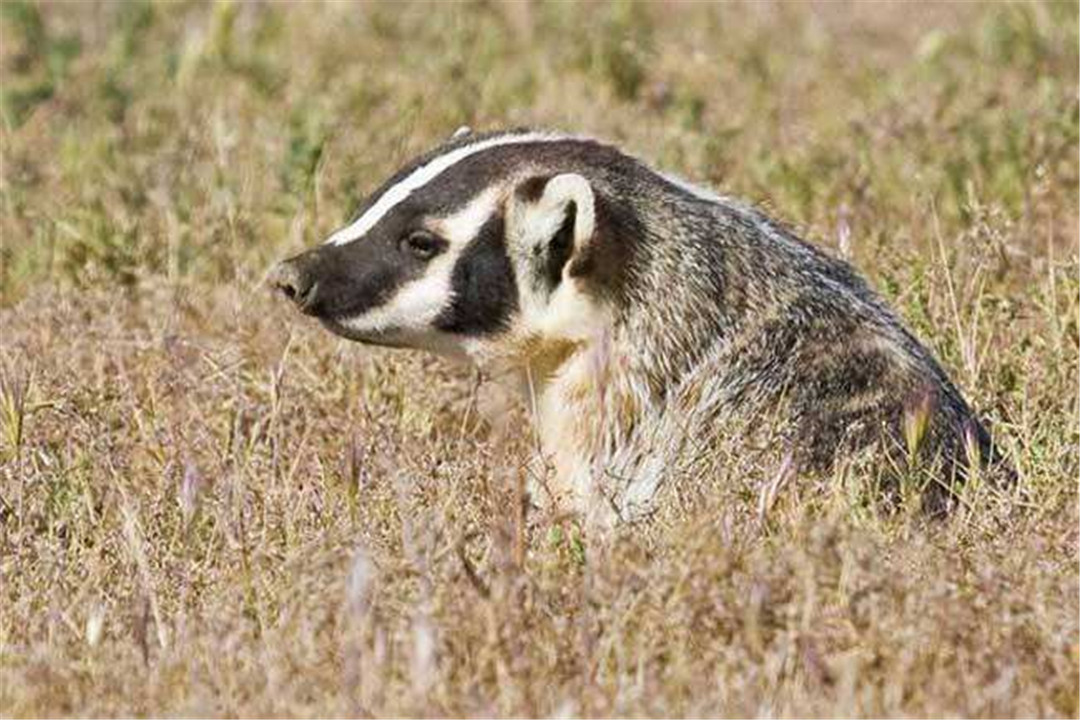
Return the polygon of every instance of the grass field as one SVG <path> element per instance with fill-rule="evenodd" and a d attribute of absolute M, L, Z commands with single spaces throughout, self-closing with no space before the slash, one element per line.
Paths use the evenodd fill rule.
<path fill-rule="evenodd" d="M 0 715 L 871 715 L 1074 716 L 1080 713 L 1078 461 L 1078 48 L 1076 4 L 495 4 L 4 3 L 0 3 L 0 235 Z M 851 258 L 934 351 L 993 427 L 1017 469 L 1024 494 L 963 508 L 950 522 L 928 526 L 916 512 L 879 513 L 834 488 L 784 494 L 765 515 L 719 471 L 709 507 L 607 538 L 587 537 L 572 517 L 523 512 L 519 488 L 535 445 L 522 408 L 502 410 L 470 371 L 427 356 L 353 346 L 300 319 L 261 282 L 272 262 L 324 238 L 401 162 L 467 123 L 479 129 L 532 124 L 603 136 L 665 168 L 760 204 L 831 252 Z"/>

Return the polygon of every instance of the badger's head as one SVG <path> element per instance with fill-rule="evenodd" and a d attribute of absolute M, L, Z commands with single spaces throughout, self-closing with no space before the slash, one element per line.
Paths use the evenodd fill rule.
<path fill-rule="evenodd" d="M 458 133 L 448 144 L 408 164 L 365 201 L 352 223 L 334 233 L 324 244 L 282 262 L 272 271 L 271 282 L 304 313 L 315 317 L 336 334 L 365 343 L 426 349 L 453 355 L 503 354 L 541 342 L 578 342 L 596 333 L 610 316 L 632 249 L 634 214 L 620 210 L 602 190 L 623 165 L 638 167 L 635 161 L 611 148 L 591 141 L 522 131 L 478 136 Z"/>

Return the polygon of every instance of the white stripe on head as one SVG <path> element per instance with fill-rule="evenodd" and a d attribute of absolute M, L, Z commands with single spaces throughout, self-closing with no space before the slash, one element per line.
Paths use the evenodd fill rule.
<path fill-rule="evenodd" d="M 445 239 L 452 245 L 462 245 L 467 244 L 477 236 L 484 225 L 497 210 L 500 186 L 496 185 L 490 187 L 468 203 L 465 207 L 453 215 L 428 221 L 429 229 Z"/>
<path fill-rule="evenodd" d="M 375 203 L 356 221 L 332 234 L 325 244 L 342 245 L 361 238 L 395 207 L 409 197 L 412 193 L 426 185 L 455 164 L 471 156 L 492 148 L 509 145 L 543 142 L 553 142 L 574 139 L 568 136 L 539 133 L 523 133 L 498 136 L 460 147 L 438 156 L 421 166 L 383 193 Z"/>
<path fill-rule="evenodd" d="M 450 242 L 447 251 L 432 259 L 425 268 L 422 276 L 403 285 L 384 303 L 356 317 L 343 320 L 342 324 L 358 332 L 379 332 L 389 330 L 410 330 L 422 332 L 428 329 L 453 300 L 453 275 L 455 266 L 465 249 L 486 221 L 496 210 L 499 195 L 493 190 L 480 195 L 455 215 L 440 220 L 438 225 Z"/>

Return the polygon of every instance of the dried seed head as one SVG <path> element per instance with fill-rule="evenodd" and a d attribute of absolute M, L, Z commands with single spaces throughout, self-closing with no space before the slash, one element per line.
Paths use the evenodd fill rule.
<path fill-rule="evenodd" d="M 358 614 L 366 614 L 370 607 L 370 593 L 375 572 L 367 552 L 362 548 L 358 548 L 354 553 L 346 589 L 346 600 L 351 610 Z"/>
<path fill-rule="evenodd" d="M 850 208 L 845 204 L 841 204 L 838 214 L 836 231 L 837 235 L 838 251 L 841 258 L 845 260 L 851 260 L 852 256 L 850 217 Z"/>
<path fill-rule="evenodd" d="M 933 394 L 928 390 L 924 390 L 905 405 L 904 412 L 903 429 L 906 446 L 910 457 L 916 457 L 925 435 L 933 409 Z"/>
<path fill-rule="evenodd" d="M 85 636 L 87 644 L 91 647 L 96 647 L 99 643 L 102 637 L 104 628 L 104 609 L 100 606 L 96 606 L 91 611 L 86 621 Z"/>
<path fill-rule="evenodd" d="M 436 640 L 435 631 L 427 615 L 419 615 L 413 621 L 413 652 L 411 666 L 413 691 L 420 696 L 426 695 L 435 684 L 436 676 Z"/>
<path fill-rule="evenodd" d="M 181 484 L 179 500 L 183 517 L 185 524 L 190 523 L 196 513 L 200 496 L 205 483 L 203 476 L 196 465 L 190 458 L 186 458 L 184 464 L 184 472 Z"/>

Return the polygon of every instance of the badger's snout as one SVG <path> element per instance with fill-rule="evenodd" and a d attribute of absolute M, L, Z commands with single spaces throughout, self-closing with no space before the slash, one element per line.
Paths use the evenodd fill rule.
<path fill-rule="evenodd" d="M 365 322 L 376 313 L 386 314 L 385 306 L 399 289 L 411 279 L 408 266 L 376 243 L 365 242 L 343 247 L 324 245 L 306 251 L 280 262 L 268 273 L 267 280 L 271 287 L 292 301 L 303 314 L 317 318 L 325 323 L 354 324 Z M 406 317 L 390 323 L 380 318 L 378 330 L 382 332 L 395 328 L 410 317 Z"/>
<path fill-rule="evenodd" d="M 316 249 L 290 258 L 279 263 L 271 270 L 268 281 L 272 287 L 280 292 L 294 303 L 300 311 L 306 314 L 315 314 L 317 294 L 319 289 L 318 272 L 319 263 Z"/>

